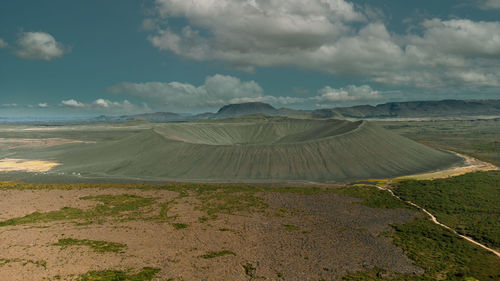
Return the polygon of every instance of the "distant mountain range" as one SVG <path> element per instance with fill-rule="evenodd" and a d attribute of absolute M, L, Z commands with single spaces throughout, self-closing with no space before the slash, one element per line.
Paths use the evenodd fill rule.
<path fill-rule="evenodd" d="M 422 101 L 400 102 L 391 102 L 374 106 L 368 105 L 363 105 L 348 107 L 340 107 L 327 109 L 309 110 L 297 110 L 286 108 L 277 109 L 269 104 L 258 102 L 254 102 L 226 105 L 222 107 L 215 113 L 205 113 L 188 116 L 170 112 L 161 112 L 119 116 L 100 116 L 91 120 L 93 122 L 124 122 L 138 120 L 142 120 L 152 122 L 175 122 L 201 120 L 212 120 L 230 118 L 246 115 L 256 114 L 279 115 L 283 116 L 298 115 L 315 118 L 342 118 L 346 117 L 357 118 L 400 118 L 433 117 L 479 116 L 481 115 L 488 116 L 500 116 L 500 100 L 444 100 L 440 101 Z"/>
<path fill-rule="evenodd" d="M 391 102 L 374 106 L 364 105 L 348 107 L 334 108 L 326 110 L 317 110 L 312 113 L 317 114 L 322 113 L 328 115 L 329 112 L 332 117 L 338 116 L 362 118 L 374 118 L 401 117 L 405 118 L 412 117 L 443 117 L 466 116 L 491 115 L 500 115 L 500 100 L 444 100 L 440 101 L 422 101 L 400 102 Z"/>
<path fill-rule="evenodd" d="M 277 115 L 285 115 L 279 110 L 268 104 L 259 102 L 250 102 L 248 103 L 234 104 L 226 105 L 221 108 L 215 113 L 208 113 L 210 112 L 194 115 L 182 115 L 170 112 L 164 112 L 148 113 L 135 115 L 113 116 L 107 116 L 103 115 L 93 119 L 90 121 L 99 122 L 123 122 L 141 120 L 152 122 L 173 122 L 201 120 L 210 120 L 232 118 L 244 115 L 258 114 Z"/>

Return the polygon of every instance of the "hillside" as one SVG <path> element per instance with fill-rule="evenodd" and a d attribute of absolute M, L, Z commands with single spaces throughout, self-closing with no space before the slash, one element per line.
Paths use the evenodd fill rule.
<path fill-rule="evenodd" d="M 401 102 L 391 102 L 374 106 L 368 105 L 363 105 L 348 107 L 342 107 L 323 110 L 325 109 L 313 111 L 313 115 L 319 115 L 327 117 L 333 117 L 338 116 L 362 118 L 372 118 L 376 117 L 380 118 L 393 117 L 442 117 L 466 116 L 489 115 L 500 115 L 500 100 L 443 100 L 441 101 L 423 101 Z"/>
<path fill-rule="evenodd" d="M 390 132 L 369 122 L 363 121 L 352 122 L 339 120 L 297 120 L 280 117 L 280 118 L 245 119 L 237 120 L 158 124 L 148 129 L 117 140 L 81 145 L 69 149 L 53 150 L 49 157 L 63 164 L 54 170 L 58 172 L 79 173 L 91 176 L 105 176 L 193 180 L 278 181 L 294 180 L 337 181 L 357 179 L 391 177 L 427 171 L 449 166 L 459 160 L 453 155 L 430 148 Z"/>
<path fill-rule="evenodd" d="M 232 104 L 226 105 L 220 108 L 214 117 L 216 118 L 220 118 L 235 117 L 243 115 L 257 114 L 261 114 L 276 115 L 281 113 L 277 109 L 270 105 L 265 103 L 259 102 L 247 102 L 249 103 Z"/>

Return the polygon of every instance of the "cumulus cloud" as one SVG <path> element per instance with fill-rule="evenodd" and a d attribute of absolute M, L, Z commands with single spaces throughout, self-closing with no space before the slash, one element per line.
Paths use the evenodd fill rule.
<path fill-rule="evenodd" d="M 318 91 L 318 95 L 312 99 L 323 102 L 336 102 L 359 101 L 370 101 L 381 99 L 379 91 L 374 90 L 368 85 L 357 86 L 353 85 L 350 85 L 344 88 L 334 88 L 327 86 L 323 88 Z"/>
<path fill-rule="evenodd" d="M 218 109 L 221 105 L 250 102 L 261 102 L 268 103 L 278 106 L 286 106 L 300 104 L 317 104 L 318 102 L 326 104 L 335 102 L 340 103 L 346 103 L 360 101 L 373 101 L 383 99 L 379 91 L 373 89 L 368 85 L 360 85 L 362 86 L 351 85 L 341 88 L 334 88 L 327 86 L 317 91 L 317 95 L 309 96 L 304 96 L 308 92 L 302 91 L 302 97 L 284 96 L 276 96 L 266 93 L 255 81 L 242 81 L 235 77 L 217 74 L 217 75 L 207 77 L 202 85 L 198 86 L 186 83 L 174 82 L 155 82 L 135 83 L 125 82 L 109 87 L 107 91 L 117 94 L 127 94 L 132 96 L 149 100 L 155 105 L 157 110 L 182 111 L 201 111 Z"/>
<path fill-rule="evenodd" d="M 70 52 L 70 48 L 65 46 L 61 43 L 56 41 L 56 40 L 51 34 L 43 32 L 22 32 L 17 41 L 17 49 L 14 53 L 19 57 L 24 59 L 35 60 L 44 60 L 49 61 L 56 58 L 62 57 L 66 53 Z"/>
<path fill-rule="evenodd" d="M 104 108 L 133 108 L 134 106 L 127 100 L 125 100 L 121 102 L 112 101 L 100 98 L 91 103 L 90 105 L 95 107 Z"/>
<path fill-rule="evenodd" d="M 80 108 L 100 108 L 104 109 L 119 108 L 132 108 L 136 106 L 134 105 L 127 100 L 125 100 L 121 102 L 116 101 L 112 101 L 105 99 L 100 98 L 90 103 L 85 103 L 78 101 L 74 99 L 65 100 L 61 101 L 61 106 L 67 107 Z"/>
<path fill-rule="evenodd" d="M 73 99 L 68 99 L 70 100 L 65 100 L 61 101 L 61 105 L 63 106 L 70 107 L 80 108 L 85 107 L 85 104 L 82 103 Z"/>
<path fill-rule="evenodd" d="M 293 58 L 294 54 L 311 51 L 336 39 L 342 35 L 352 30 L 346 23 L 365 20 L 364 15 L 354 9 L 354 5 L 343 0 L 315 0 L 306 2 L 299 0 L 246 1 L 223 0 L 219 1 L 197 1 L 157 0 L 157 8 L 161 17 L 183 17 L 188 19 L 190 23 L 177 33 L 168 28 L 158 28 L 157 32 L 149 38 L 153 45 L 162 50 L 168 50 L 182 56 L 197 60 L 222 59 L 230 62 L 239 68 L 250 69 L 252 65 L 265 66 L 288 64 Z M 198 28 L 207 30 L 213 35 L 209 38 L 201 36 Z"/>
<path fill-rule="evenodd" d="M 113 101 L 101 98 L 100 98 L 90 102 L 84 102 L 78 101 L 74 99 L 64 100 L 58 105 L 66 110 L 70 110 L 75 113 L 96 114 L 108 114 L 112 115 L 119 114 L 134 114 L 138 113 L 151 112 L 151 110 L 147 104 L 137 105 L 132 103 L 127 100 L 119 101 Z"/>
<path fill-rule="evenodd" d="M 485 86 L 496 87 L 500 85 L 500 70 L 499 66 L 500 54 L 500 22 L 476 22 L 469 20 L 451 20 L 445 21 L 436 18 L 422 22 L 421 26 L 423 35 L 408 35 L 405 39 L 405 47 L 401 62 L 396 71 L 389 71 L 385 70 L 373 75 L 373 80 L 381 83 L 397 85 L 402 85 L 425 88 L 446 87 L 454 86 L 469 87 Z"/>
<path fill-rule="evenodd" d="M 0 40 L 0 49 L 5 48 L 8 46 L 7 42 L 5 42 L 1 37 Z"/>
<path fill-rule="evenodd" d="M 208 1 L 156 0 L 157 20 L 147 19 L 146 24 L 152 32 L 148 38 L 156 48 L 198 61 L 217 60 L 225 62 L 237 69 L 252 71 L 257 67 L 293 66 L 338 75 L 368 78 L 376 82 L 393 85 L 423 88 L 442 87 L 454 87 L 458 81 L 460 86 L 498 86 L 500 82 L 500 21 L 487 22 L 464 19 L 443 20 L 439 19 L 426 19 L 408 34 L 396 34 L 388 30 L 382 20 L 384 14 L 369 7 L 360 7 L 343 0 L 313 0 L 309 1 L 293 0 L 232 0 Z M 177 30 L 165 23 L 168 18 L 184 18 L 188 24 Z M 482 3 L 490 8 L 495 8 L 499 0 L 487 0 Z"/>
<path fill-rule="evenodd" d="M 38 105 L 37 106 L 41 108 L 45 108 L 48 107 L 48 103 L 38 103 Z"/>
<path fill-rule="evenodd" d="M 111 86 L 108 90 L 113 93 L 123 93 L 153 101 L 159 107 L 171 110 L 183 110 L 212 109 L 222 105 L 227 104 L 230 100 L 240 98 L 259 98 L 263 96 L 263 90 L 255 81 L 242 81 L 236 77 L 221 75 L 216 75 L 207 77 L 203 85 L 197 86 L 188 83 L 172 82 L 156 82 L 134 83 L 126 82 Z"/>

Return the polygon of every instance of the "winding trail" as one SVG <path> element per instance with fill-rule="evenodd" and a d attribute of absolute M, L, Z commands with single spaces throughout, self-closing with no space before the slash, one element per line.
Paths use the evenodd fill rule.
<path fill-rule="evenodd" d="M 484 245 L 478 242 L 467 236 L 460 234 L 455 230 L 448 226 L 438 221 L 436 217 L 428 211 L 425 209 L 414 203 L 410 201 L 405 200 L 396 195 L 392 190 L 386 187 L 375 185 L 376 188 L 389 192 L 392 196 L 402 201 L 419 209 L 428 215 L 434 223 L 449 230 L 458 236 L 484 249 L 494 254 L 498 257 L 500 257 L 500 252 L 499 252 Z"/>

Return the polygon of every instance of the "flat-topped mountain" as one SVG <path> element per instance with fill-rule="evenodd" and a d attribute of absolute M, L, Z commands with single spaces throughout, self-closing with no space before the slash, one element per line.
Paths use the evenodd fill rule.
<path fill-rule="evenodd" d="M 263 114 L 276 115 L 281 113 L 277 109 L 270 105 L 266 103 L 258 102 L 247 102 L 249 103 L 232 104 L 226 105 L 219 109 L 216 115 L 217 118 L 224 117 L 235 117 L 243 115 L 259 114 Z"/>

